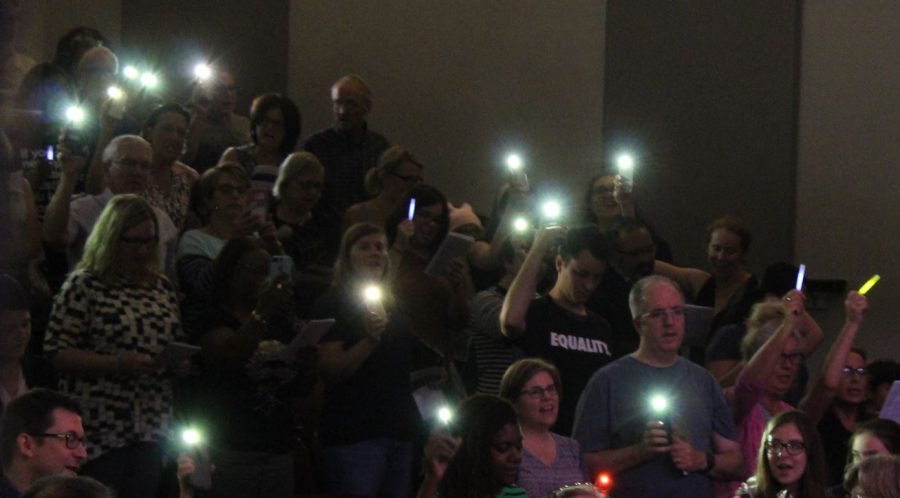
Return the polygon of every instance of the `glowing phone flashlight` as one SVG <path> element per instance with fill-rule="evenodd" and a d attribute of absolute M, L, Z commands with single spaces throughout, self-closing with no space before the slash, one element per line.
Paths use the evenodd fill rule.
<path fill-rule="evenodd" d="M 198 81 L 205 81 L 212 77 L 212 68 L 208 65 L 204 63 L 199 63 L 194 66 L 193 72 L 195 77 Z"/>
<path fill-rule="evenodd" d="M 651 395 L 649 402 L 651 410 L 658 421 L 662 423 L 667 435 L 669 443 L 670 445 L 672 442 L 672 434 L 671 421 L 669 415 L 670 404 L 668 398 L 660 394 Z"/>
<path fill-rule="evenodd" d="M 562 208 L 559 202 L 551 200 L 544 203 L 542 207 L 542 212 L 545 218 L 550 221 L 554 221 L 558 219 L 562 212 Z"/>
<path fill-rule="evenodd" d="M 145 72 L 141 75 L 140 80 L 141 84 L 146 88 L 151 89 L 155 88 L 158 84 L 159 80 L 158 76 L 153 73 L 149 72 Z"/>
<path fill-rule="evenodd" d="M 123 69 L 122 73 L 125 78 L 129 80 L 136 80 L 139 78 L 140 74 L 139 70 L 135 66 L 131 65 L 126 65 Z"/>
<path fill-rule="evenodd" d="M 522 233 L 527 231 L 531 227 L 527 219 L 523 217 L 516 217 L 513 222 L 513 229 L 517 232 Z"/>
<path fill-rule="evenodd" d="M 633 183 L 635 161 L 634 157 L 628 153 L 621 153 L 616 159 L 616 164 L 620 175 L 627 184 Z"/>
<path fill-rule="evenodd" d="M 453 414 L 450 408 L 446 406 L 441 406 L 437 411 L 437 416 L 439 421 L 444 425 L 449 425 L 453 417 Z"/>
<path fill-rule="evenodd" d="M 80 124 L 85 120 L 86 116 L 84 109 L 78 106 L 73 105 L 68 107 L 65 112 L 66 119 L 73 124 Z"/>

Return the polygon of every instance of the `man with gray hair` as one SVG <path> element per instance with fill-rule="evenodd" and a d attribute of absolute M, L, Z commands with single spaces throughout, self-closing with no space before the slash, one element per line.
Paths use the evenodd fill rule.
<path fill-rule="evenodd" d="M 152 157 L 152 146 L 141 137 L 134 135 L 122 135 L 113 139 L 103 151 L 102 158 L 105 189 L 100 195 L 74 195 L 79 175 L 84 168 L 85 158 L 61 145 L 58 152 L 58 160 L 62 166 L 62 174 L 56 190 L 47 208 L 43 228 L 43 240 L 50 247 L 66 250 L 70 270 L 80 261 L 84 245 L 95 223 L 106 205 L 114 195 L 127 193 L 142 194 L 146 189 Z M 170 275 L 171 263 L 177 230 L 167 214 L 154 207 L 158 220 L 161 269 Z"/>
<path fill-rule="evenodd" d="M 368 198 L 364 188 L 364 179 L 366 172 L 377 164 L 380 156 L 390 145 L 386 138 L 380 134 L 370 130 L 365 119 L 372 108 L 372 93 L 369 87 L 361 77 L 356 75 L 347 75 L 338 79 L 331 88 L 332 109 L 336 124 L 331 128 L 315 133 L 307 139 L 304 145 L 305 150 L 314 154 L 325 167 L 325 187 L 322 198 L 317 207 L 316 212 L 329 211 L 342 217 L 347 208 L 353 204 L 364 201 Z"/>
<path fill-rule="evenodd" d="M 716 381 L 706 370 L 678 356 L 684 336 L 684 299 L 677 285 L 666 277 L 650 276 L 636 282 L 628 296 L 635 328 L 640 336 L 639 348 L 633 353 L 613 362 L 596 372 L 581 395 L 577 409 L 573 436 L 581 445 L 591 476 L 602 469 L 616 474 L 616 484 L 611 494 L 612 498 L 629 496 L 714 497 L 713 481 L 739 478 L 743 469 L 743 460 L 730 410 Z"/>

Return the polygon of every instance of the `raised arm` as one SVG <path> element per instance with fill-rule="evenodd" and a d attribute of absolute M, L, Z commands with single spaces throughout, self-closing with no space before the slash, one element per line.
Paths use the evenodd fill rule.
<path fill-rule="evenodd" d="M 554 227 L 542 227 L 537 232 L 532 246 L 515 278 L 512 282 L 503 303 L 500 316 L 501 330 L 506 337 L 514 337 L 526 331 L 526 314 L 534 295 L 540 275 L 541 268 L 546 254 L 554 242 L 564 232 L 562 227 L 556 226 Z"/>
<path fill-rule="evenodd" d="M 697 294 L 704 284 L 711 276 L 708 272 L 695 268 L 679 267 L 663 261 L 656 260 L 654 264 L 654 273 L 665 276 L 673 280 L 679 284 L 687 295 L 689 301 L 695 299 Z"/>
<path fill-rule="evenodd" d="M 813 385 L 812 389 L 800 403 L 799 408 L 806 412 L 812 424 L 817 424 L 828 408 L 835 395 L 840 383 L 844 367 L 861 323 L 867 306 L 867 299 L 855 291 L 851 291 L 845 301 L 846 316 L 844 325 L 828 353 L 821 373 Z"/>

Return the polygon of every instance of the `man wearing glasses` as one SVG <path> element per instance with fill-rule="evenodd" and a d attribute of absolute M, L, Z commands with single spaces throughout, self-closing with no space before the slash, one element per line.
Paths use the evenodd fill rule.
<path fill-rule="evenodd" d="M 611 363 L 594 374 L 579 400 L 573 436 L 581 445 L 591 476 L 602 470 L 616 475 L 616 484 L 611 493 L 612 498 L 631 496 L 714 497 L 713 480 L 741 478 L 743 461 L 732 416 L 718 384 L 708 371 L 678 355 L 684 336 L 684 299 L 676 284 L 665 277 L 651 276 L 638 281 L 631 290 L 629 302 L 640 343 L 635 352 Z"/>
<path fill-rule="evenodd" d="M 72 398 L 56 392 L 44 389 L 35 389 L 11 402 L 0 420 L 0 457 L 3 473 L 0 482 L 0 498 L 18 498 L 37 480 L 43 477 L 54 475 L 74 476 L 87 457 L 80 407 Z"/>
<path fill-rule="evenodd" d="M 43 240 L 48 246 L 67 251 L 67 258 L 70 270 L 80 261 L 84 245 L 103 209 L 114 195 L 127 193 L 145 194 L 152 157 L 152 146 L 142 138 L 134 135 L 122 135 L 113 139 L 103 151 L 102 160 L 104 165 L 106 190 L 98 195 L 74 196 L 76 184 L 86 159 L 61 145 L 58 158 L 62 166 L 62 176 L 45 214 L 43 229 Z M 153 207 L 158 219 L 161 268 L 168 276 L 175 274 L 171 271 L 177 230 L 168 215 L 158 208 Z"/>

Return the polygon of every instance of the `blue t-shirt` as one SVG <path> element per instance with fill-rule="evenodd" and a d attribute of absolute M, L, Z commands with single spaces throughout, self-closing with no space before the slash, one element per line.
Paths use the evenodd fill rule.
<path fill-rule="evenodd" d="M 658 368 L 628 356 L 617 360 L 595 373 L 589 382 L 578 403 L 573 436 L 580 444 L 584 453 L 628 447 L 641 441 L 646 422 L 658 419 L 649 407 L 649 398 L 658 394 L 668 397 L 669 413 L 673 435 L 686 440 L 701 451 L 712 451 L 712 440 L 714 432 L 728 439 L 737 441 L 737 434 L 730 411 L 719 385 L 708 371 L 682 358 L 670 367 Z M 649 496 L 660 497 L 713 497 L 713 487 L 709 478 L 701 473 L 684 474 L 676 468 L 667 454 L 660 456 L 618 473 L 611 497 Z"/>

